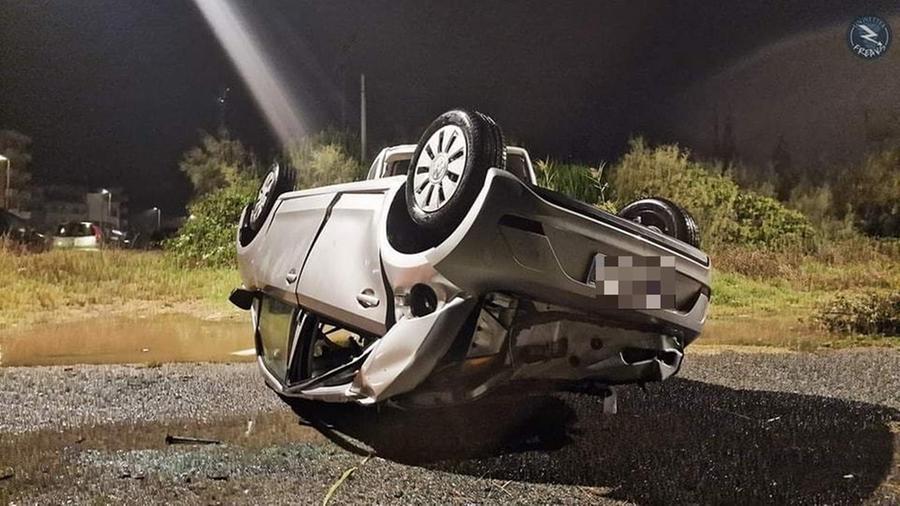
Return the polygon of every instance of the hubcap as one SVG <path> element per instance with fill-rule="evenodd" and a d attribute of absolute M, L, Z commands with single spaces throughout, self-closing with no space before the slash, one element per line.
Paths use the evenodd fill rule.
<path fill-rule="evenodd" d="M 414 180 L 414 186 L 413 190 L 416 202 L 420 209 L 427 212 L 433 212 L 443 207 L 455 193 L 465 169 L 467 145 L 462 129 L 454 125 L 447 125 L 439 129 L 430 136 L 415 163 Z"/>
<path fill-rule="evenodd" d="M 251 214 L 251 220 L 254 221 L 258 220 L 264 209 L 275 182 L 276 175 L 274 170 L 269 172 L 269 173 L 258 191 L 258 195 Z"/>

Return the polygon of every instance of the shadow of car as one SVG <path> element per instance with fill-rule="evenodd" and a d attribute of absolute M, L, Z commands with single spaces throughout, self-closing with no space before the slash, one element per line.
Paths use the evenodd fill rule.
<path fill-rule="evenodd" d="M 602 487 L 607 498 L 643 504 L 701 503 L 732 504 L 788 503 L 831 504 L 857 503 L 868 500 L 892 502 L 897 497 L 871 497 L 891 472 L 895 441 L 890 426 L 900 420 L 898 411 L 880 406 L 825 397 L 776 392 L 741 390 L 677 378 L 645 393 L 632 386 L 619 390 L 623 407 L 616 416 L 603 415 L 602 398 L 583 394 L 561 394 L 514 398 L 495 397 L 453 408 L 406 411 L 387 409 L 376 412 L 349 405 L 329 405 L 293 400 L 293 410 L 333 441 L 347 449 L 429 469 L 500 480 Z"/>

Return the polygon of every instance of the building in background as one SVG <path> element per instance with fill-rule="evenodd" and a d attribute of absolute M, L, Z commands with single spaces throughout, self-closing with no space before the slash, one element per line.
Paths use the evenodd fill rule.
<path fill-rule="evenodd" d="M 31 218 L 36 227 L 46 231 L 53 230 L 59 224 L 74 221 L 91 221 L 110 224 L 121 229 L 127 228 L 129 222 L 126 218 L 128 211 L 127 204 L 128 200 L 121 188 L 111 188 L 107 190 L 91 191 L 85 186 L 68 184 L 58 184 L 39 187 L 32 192 L 31 207 Z"/>
<path fill-rule="evenodd" d="M 84 198 L 87 206 L 87 220 L 102 223 L 106 223 L 114 226 L 119 229 L 126 228 L 128 223 L 124 216 L 128 213 L 127 204 L 127 197 L 122 189 L 118 187 L 107 189 L 102 189 L 96 192 L 87 193 Z"/>

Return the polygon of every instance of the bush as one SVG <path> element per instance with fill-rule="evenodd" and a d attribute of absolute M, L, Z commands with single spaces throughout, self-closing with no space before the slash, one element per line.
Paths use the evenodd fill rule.
<path fill-rule="evenodd" d="M 286 151 L 286 157 L 297 172 L 297 189 L 311 188 L 333 184 L 355 181 L 363 178 L 366 170 L 355 156 L 350 144 L 353 138 L 347 134 L 339 132 L 326 131 L 317 135 L 309 137 L 288 147 Z"/>
<path fill-rule="evenodd" d="M 814 236 L 814 230 L 806 217 L 798 211 L 788 209 L 775 199 L 758 195 L 748 192 L 743 192 L 738 195 L 733 205 L 735 222 L 725 237 L 726 242 L 735 244 L 754 245 L 777 249 L 787 248 L 798 245 L 806 245 Z"/>
<path fill-rule="evenodd" d="M 535 168 L 538 185 L 565 194 L 583 202 L 592 204 L 605 201 L 605 191 L 608 186 L 605 180 L 603 163 L 597 168 L 592 168 L 585 165 L 565 164 L 552 160 L 546 159 L 537 161 Z"/>
<path fill-rule="evenodd" d="M 781 248 L 805 243 L 812 238 L 814 230 L 807 219 L 800 213 L 785 207 L 774 199 L 743 190 L 728 176 L 722 166 L 706 164 L 690 159 L 689 152 L 673 144 L 651 148 L 640 138 L 631 141 L 629 151 L 613 169 L 611 181 L 617 207 L 621 207 L 636 199 L 656 196 L 670 199 L 687 209 L 699 223 L 704 247 L 714 249 L 726 244 L 756 245 L 771 248 Z"/>
<path fill-rule="evenodd" d="M 863 165 L 858 170 L 852 171 L 848 178 L 850 183 L 843 194 L 846 203 L 853 211 L 860 229 L 871 235 L 891 237 L 900 237 L 900 146 L 892 146 L 868 156 Z"/>
<path fill-rule="evenodd" d="M 189 218 L 180 230 L 179 235 L 165 243 L 165 248 L 181 264 L 195 266 L 234 266 L 236 251 L 235 243 L 238 223 L 243 207 L 255 198 L 257 184 L 253 181 L 246 180 L 225 188 L 215 190 L 193 202 L 189 207 Z"/>
<path fill-rule="evenodd" d="M 900 336 L 900 290 L 886 293 L 877 292 L 849 295 L 840 295 L 827 304 L 819 308 L 814 319 L 832 332 L 869 335 Z"/>
<path fill-rule="evenodd" d="M 839 209 L 830 186 L 826 184 L 816 187 L 803 184 L 791 190 L 787 206 L 801 212 L 810 222 L 818 232 L 821 243 L 835 240 L 856 239 L 860 237 L 853 224 L 854 220 L 853 212 Z"/>

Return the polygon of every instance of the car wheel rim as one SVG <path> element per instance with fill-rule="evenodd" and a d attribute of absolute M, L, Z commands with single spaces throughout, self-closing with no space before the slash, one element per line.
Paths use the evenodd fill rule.
<path fill-rule="evenodd" d="M 251 216 L 251 220 L 255 221 L 259 219 L 264 209 L 275 182 L 276 176 L 274 171 L 270 171 L 260 188 L 258 194 Z"/>
<path fill-rule="evenodd" d="M 413 182 L 413 192 L 416 203 L 421 210 L 428 212 L 437 211 L 446 205 L 455 193 L 460 183 L 465 170 L 466 156 L 468 148 L 464 133 L 460 127 L 453 125 L 447 125 L 437 130 L 429 137 L 416 161 Z"/>

